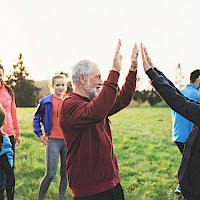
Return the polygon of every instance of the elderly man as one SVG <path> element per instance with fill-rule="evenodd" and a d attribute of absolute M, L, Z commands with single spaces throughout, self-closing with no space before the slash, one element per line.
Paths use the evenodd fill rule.
<path fill-rule="evenodd" d="M 101 74 L 98 66 L 93 62 L 86 60 L 78 62 L 73 68 L 72 74 L 73 88 L 73 93 L 67 94 L 61 103 L 58 114 L 59 114 L 59 122 L 63 132 L 68 151 L 66 156 L 67 168 L 67 174 L 68 182 L 75 200 L 124 200 L 123 190 L 120 184 L 121 179 L 119 175 L 119 171 L 116 157 L 113 150 L 112 137 L 110 126 L 110 122 L 108 117 L 118 112 L 129 104 L 134 94 L 136 83 L 136 76 L 138 64 L 137 60 L 138 54 L 137 46 L 135 43 L 131 58 L 131 66 L 126 81 L 121 90 L 117 93 L 118 79 L 120 74 L 122 57 L 119 53 L 121 45 L 121 41 L 119 39 L 118 43 L 113 61 L 112 69 L 109 73 L 107 80 L 103 83 L 101 78 Z"/>

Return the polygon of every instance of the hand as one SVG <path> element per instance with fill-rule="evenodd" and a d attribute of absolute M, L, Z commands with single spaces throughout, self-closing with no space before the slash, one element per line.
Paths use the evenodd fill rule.
<path fill-rule="evenodd" d="M 143 66 L 145 74 L 151 67 L 148 61 L 147 62 L 147 57 L 145 53 L 145 48 L 141 42 L 141 51 Z"/>
<path fill-rule="evenodd" d="M 113 60 L 113 65 L 112 70 L 119 72 L 121 70 L 122 66 L 121 62 L 122 58 L 122 55 L 120 54 L 119 53 L 121 46 L 121 41 L 119 38 L 118 43 L 115 54 Z"/>
<path fill-rule="evenodd" d="M 149 64 L 153 69 L 155 68 L 148 54 L 146 47 L 144 47 L 144 51 L 147 61 Z"/>
<path fill-rule="evenodd" d="M 47 140 L 42 134 L 40 137 L 39 135 L 39 140 L 46 145 L 47 144 Z"/>
<path fill-rule="evenodd" d="M 138 67 L 138 59 L 137 61 L 139 50 L 137 48 L 137 44 L 135 43 L 132 53 L 131 58 L 131 65 L 130 70 L 132 71 L 136 71 Z"/>
<path fill-rule="evenodd" d="M 15 137 L 15 146 L 18 146 L 19 145 L 21 141 L 21 137 L 19 136 L 20 137 Z"/>

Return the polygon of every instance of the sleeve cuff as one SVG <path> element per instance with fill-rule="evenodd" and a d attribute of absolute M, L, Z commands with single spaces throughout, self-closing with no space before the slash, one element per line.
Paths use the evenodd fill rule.
<path fill-rule="evenodd" d="M 109 83 L 116 85 L 118 85 L 118 81 L 120 74 L 119 72 L 112 70 L 110 70 L 107 80 L 104 82 L 104 84 Z"/>
<path fill-rule="evenodd" d="M 151 80 L 153 80 L 157 74 L 157 73 L 154 69 L 150 68 L 150 69 L 146 71 L 146 73 Z"/>

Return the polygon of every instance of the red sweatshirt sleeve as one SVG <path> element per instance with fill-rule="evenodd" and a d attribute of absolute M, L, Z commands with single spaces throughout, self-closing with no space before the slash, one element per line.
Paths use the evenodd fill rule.
<path fill-rule="evenodd" d="M 107 79 L 104 83 L 104 84 L 98 96 L 95 98 L 90 102 L 82 100 L 81 98 L 77 96 L 77 97 L 72 96 L 68 98 L 65 99 L 60 107 L 59 112 L 59 120 L 61 125 L 66 123 L 66 122 L 70 124 L 70 126 L 79 128 L 88 126 L 89 123 L 95 123 L 95 124 L 100 122 L 106 117 L 113 105 L 114 104 L 117 92 L 119 73 L 111 70 Z"/>
<path fill-rule="evenodd" d="M 11 103 L 11 114 L 13 121 L 13 127 L 15 131 L 15 136 L 18 137 L 20 136 L 20 130 L 19 123 L 17 117 L 16 106 L 14 98 Z"/>
<path fill-rule="evenodd" d="M 129 105 L 132 99 L 135 92 L 136 84 L 136 78 L 137 72 L 129 71 L 128 76 L 126 78 L 125 84 L 123 85 L 121 90 L 117 93 L 116 100 L 113 106 L 108 115 L 108 116 L 112 115 Z"/>

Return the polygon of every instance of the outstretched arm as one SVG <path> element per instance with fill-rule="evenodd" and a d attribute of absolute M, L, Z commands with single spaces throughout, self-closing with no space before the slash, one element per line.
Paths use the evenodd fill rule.
<path fill-rule="evenodd" d="M 112 108 L 108 114 L 108 116 L 112 115 L 119 111 L 128 105 L 133 97 L 134 91 L 135 93 L 136 81 L 136 77 L 138 65 L 138 55 L 139 51 L 137 48 L 137 44 L 135 43 L 131 56 L 131 67 L 130 65 L 128 76 L 126 77 L 126 81 L 122 88 L 117 94 L 115 102 Z"/>
<path fill-rule="evenodd" d="M 198 126 L 200 126 L 200 103 L 197 101 L 195 101 L 184 96 L 175 86 L 170 84 L 165 78 L 165 76 L 159 75 L 152 67 L 150 63 L 147 58 L 143 45 L 141 45 L 141 49 L 143 65 L 144 70 L 152 81 L 152 84 L 158 93 L 171 108 L 172 109 L 178 113 Z"/>
<path fill-rule="evenodd" d="M 67 120 L 71 126 L 79 128 L 82 127 L 87 127 L 89 122 L 90 123 L 98 123 L 102 121 L 108 114 L 112 107 L 114 103 L 116 98 L 118 81 L 119 75 L 119 70 L 120 72 L 122 65 L 121 66 L 122 55 L 118 52 L 120 52 L 121 44 L 121 40 L 119 40 L 117 46 L 113 59 L 113 64 L 112 69 L 109 74 L 107 79 L 104 83 L 102 88 L 100 92 L 91 102 L 85 101 L 78 97 L 73 96 L 71 99 L 70 95 L 68 95 L 66 97 L 62 102 L 58 112 L 60 125 L 62 126 L 65 122 L 66 124 L 66 118 Z"/>

